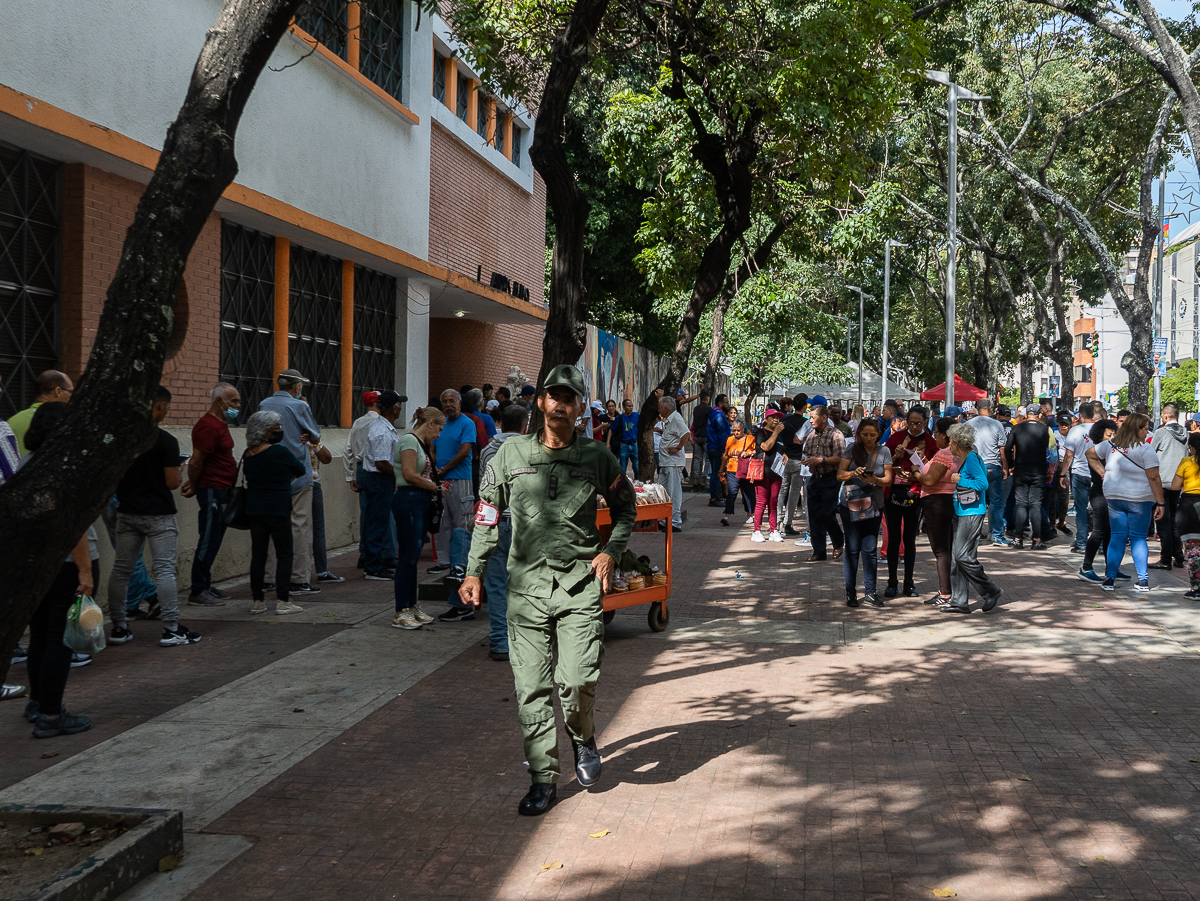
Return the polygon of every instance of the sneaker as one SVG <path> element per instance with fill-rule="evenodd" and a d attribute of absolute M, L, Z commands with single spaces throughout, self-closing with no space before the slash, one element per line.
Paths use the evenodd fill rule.
<path fill-rule="evenodd" d="M 10 665 L 14 665 L 25 662 L 27 658 L 27 650 L 22 647 L 18 646 L 13 649 Z"/>
<path fill-rule="evenodd" d="M 790 525 L 786 525 L 783 531 L 783 535 L 786 537 L 799 537 L 801 533 Z"/>
<path fill-rule="evenodd" d="M 1010 546 L 1009 540 L 1002 538 L 993 538 L 991 542 L 993 547 L 999 547 L 1006 548 Z"/>
<path fill-rule="evenodd" d="M 40 713 L 34 722 L 33 737 L 38 738 L 48 738 L 63 735 L 76 734 L 90 729 L 91 725 L 90 719 L 84 716 L 78 716 L 69 714 L 64 706 L 56 716 L 50 717 Z"/>
<path fill-rule="evenodd" d="M 160 618 L 161 612 L 161 608 L 156 595 L 150 601 L 144 618 L 147 620 L 156 620 Z"/>
<path fill-rule="evenodd" d="M 265 581 L 264 580 L 263 587 L 264 594 L 273 591 L 275 588 L 275 582 Z"/>
<path fill-rule="evenodd" d="M 1024 550 L 1024 543 L 1022 539 L 1013 539 L 1009 541 L 1009 547 L 1015 549 L 1020 550 Z"/>
<path fill-rule="evenodd" d="M 783 537 L 778 530 L 772 530 L 769 535 L 768 540 L 774 542 L 780 543 L 783 541 Z"/>
<path fill-rule="evenodd" d="M 750 525 L 754 524 L 754 520 L 752 516 L 745 521 L 745 525 Z"/>
<path fill-rule="evenodd" d="M 252 615 L 257 615 L 264 614 L 266 610 L 265 600 L 259 599 L 253 601 L 249 613 Z"/>
<path fill-rule="evenodd" d="M 811 540 L 806 532 L 799 540 L 794 542 L 794 545 L 798 547 L 811 547 Z"/>
<path fill-rule="evenodd" d="M 22 685 L 8 684 L 0 684 L 0 700 L 6 700 L 18 698 L 24 696 L 26 692 L 26 688 Z"/>
<path fill-rule="evenodd" d="M 386 570 L 364 570 L 364 580 L 385 581 L 394 581 L 394 573 Z"/>
<path fill-rule="evenodd" d="M 109 644 L 122 644 L 131 641 L 134 637 L 132 632 L 126 627 L 114 627 L 111 631 L 108 641 Z"/>
<path fill-rule="evenodd" d="M 211 585 L 207 590 L 207 593 L 220 600 L 226 600 L 230 599 L 231 595 L 221 590 L 215 586 Z"/>
<path fill-rule="evenodd" d="M 201 639 L 201 635 L 187 630 L 185 626 L 181 623 L 177 623 L 174 629 L 164 628 L 160 640 L 160 646 L 173 646 L 190 644 L 199 642 Z"/>
<path fill-rule="evenodd" d="M 759 543 L 764 543 L 766 540 L 760 530 L 755 529 L 751 537 L 752 542 Z"/>
<path fill-rule="evenodd" d="M 1075 554 L 1084 554 L 1087 548 L 1076 545 L 1072 545 L 1069 550 L 1070 553 Z"/>
<path fill-rule="evenodd" d="M 720 522 L 722 526 L 728 526 L 729 524 L 728 516 L 722 516 Z"/>
<path fill-rule="evenodd" d="M 29 700 L 27 703 L 23 712 L 23 716 L 27 721 L 31 723 L 35 722 L 40 713 L 40 703 L 35 700 Z"/>
<path fill-rule="evenodd" d="M 508 662 L 510 659 L 509 653 L 505 651 L 490 650 L 488 655 L 491 660 L 499 662 Z"/>
<path fill-rule="evenodd" d="M 289 583 L 289 594 L 313 594 L 320 593 L 320 589 L 308 583 Z"/>
<path fill-rule="evenodd" d="M 1085 570 L 1081 567 L 1077 573 L 1077 577 L 1081 580 L 1096 583 L 1101 583 L 1105 580 L 1097 574 L 1093 569 Z"/>
<path fill-rule="evenodd" d="M 302 612 L 304 608 L 291 602 L 277 601 L 275 611 L 276 615 L 287 615 Z"/>
<path fill-rule="evenodd" d="M 876 608 L 881 608 L 885 606 L 884 602 L 874 593 L 868 593 L 863 596 L 863 601 L 869 606 Z"/>
<path fill-rule="evenodd" d="M 338 576 L 327 571 L 318 574 L 317 581 L 321 583 L 333 583 L 331 584 L 341 583 L 345 581 L 344 577 Z"/>
<path fill-rule="evenodd" d="M 450 607 L 437 617 L 437 621 L 444 622 L 448 622 L 471 621 L 475 619 L 475 609 L 470 607 L 466 608 Z"/>
<path fill-rule="evenodd" d="M 418 621 L 412 607 L 401 610 L 395 613 L 392 620 L 392 626 L 399 629 L 412 630 L 418 629 L 422 627 L 422 623 Z"/>
<path fill-rule="evenodd" d="M 224 606 L 225 602 L 211 593 L 211 590 L 207 590 L 198 594 L 189 596 L 188 604 L 195 606 L 215 607 Z"/>
<path fill-rule="evenodd" d="M 450 569 L 450 565 L 447 563 L 438 563 L 428 568 L 427 573 L 433 574 L 445 572 Z"/>
<path fill-rule="evenodd" d="M 1185 593 L 1184 597 L 1191 600 L 1200 600 L 1200 587 L 1192 587 L 1189 591 Z"/>
<path fill-rule="evenodd" d="M 1134 584 L 1127 586 L 1131 589 L 1140 593 L 1148 593 L 1152 590 L 1146 579 L 1140 579 Z"/>
<path fill-rule="evenodd" d="M 90 655 L 73 652 L 71 655 L 70 665 L 72 669 L 89 665 L 93 662 Z"/>
<path fill-rule="evenodd" d="M 1115 590 L 1115 583 L 1113 579 L 1105 579 L 1102 583 L 1103 590 L 1111 592 Z"/>
<path fill-rule="evenodd" d="M 419 623 L 424 624 L 432 623 L 436 621 L 436 618 L 428 614 L 420 607 L 419 603 L 415 603 L 410 609 L 412 610 L 415 617 Z"/>
<path fill-rule="evenodd" d="M 1047 549 L 1046 543 L 1042 541 L 1034 541 L 1031 545 L 1031 550 L 1043 550 Z"/>
<path fill-rule="evenodd" d="M 1129 575 L 1118 570 L 1115 576 L 1116 581 L 1128 581 L 1132 579 L 1132 576 Z"/>

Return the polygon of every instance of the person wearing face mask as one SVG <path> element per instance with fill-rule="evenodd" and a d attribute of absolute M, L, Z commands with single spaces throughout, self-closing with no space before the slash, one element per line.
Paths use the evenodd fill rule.
<path fill-rule="evenodd" d="M 279 413 L 259 410 L 247 422 L 247 448 L 241 461 L 246 483 L 245 512 L 249 527 L 252 549 L 250 576 L 252 599 L 251 615 L 265 613 L 264 581 L 269 545 L 274 543 L 276 562 L 274 585 L 277 597 L 276 615 L 300 612 L 303 608 L 289 602 L 289 577 L 293 565 L 292 482 L 310 472 L 283 444 L 284 432 Z"/>
<path fill-rule="evenodd" d="M 187 464 L 187 477 L 181 489 L 182 497 L 195 497 L 198 504 L 198 541 L 192 563 L 189 605 L 220 606 L 230 596 L 212 585 L 211 568 L 222 543 L 225 531 L 224 506 L 233 488 L 237 468 L 233 455 L 234 442 L 229 428 L 237 423 L 241 404 L 240 394 L 234 386 L 226 382 L 217 382 L 210 391 L 211 406 L 191 430 L 192 452 Z"/>
<path fill-rule="evenodd" d="M 893 460 L 894 480 L 885 502 L 886 541 L 888 570 L 888 579 L 884 594 L 888 599 L 897 596 L 915 597 L 919 594 L 914 587 L 915 541 L 921 514 L 921 501 L 916 476 L 926 461 L 930 460 L 938 453 L 938 446 L 932 435 L 926 430 L 927 410 L 919 405 L 909 409 L 903 430 L 896 431 L 897 426 L 893 425 L 893 433 L 886 443 Z M 900 550 L 903 541 L 905 568 L 903 591 L 899 590 L 897 579 Z"/>

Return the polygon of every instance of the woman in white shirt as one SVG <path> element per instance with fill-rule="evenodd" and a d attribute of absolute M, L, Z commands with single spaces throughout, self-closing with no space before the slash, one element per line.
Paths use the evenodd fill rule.
<path fill-rule="evenodd" d="M 1126 541 L 1130 542 L 1137 575 L 1135 590 L 1148 592 L 1148 548 L 1146 538 L 1150 522 L 1161 518 L 1164 510 L 1164 496 L 1158 468 L 1158 457 L 1146 442 L 1150 421 L 1146 415 L 1130 414 L 1111 441 L 1095 449 L 1104 466 L 1103 489 L 1108 508 L 1111 532 L 1106 555 L 1106 578 L 1102 584 L 1106 591 L 1114 591 L 1116 574 L 1123 558 Z"/>

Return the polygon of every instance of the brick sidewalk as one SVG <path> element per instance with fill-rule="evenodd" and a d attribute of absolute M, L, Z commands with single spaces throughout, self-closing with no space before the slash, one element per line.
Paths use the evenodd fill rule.
<path fill-rule="evenodd" d="M 763 638 L 754 642 L 682 640 L 648 633 L 639 607 L 619 616 L 611 627 L 597 714 L 606 775 L 593 793 L 564 782 L 557 807 L 540 820 L 516 817 L 515 806 L 527 787 L 508 674 L 475 649 L 465 652 L 211 824 L 205 831 L 251 836 L 256 845 L 201 887 L 191 898 L 519 899 L 930 898 L 943 887 L 972 899 L 1193 898 L 1200 895 L 1200 746 L 1195 654 L 1158 631 L 1157 613 L 1177 603 L 1178 581 L 1165 577 L 1174 595 L 1105 594 L 1073 578 L 1065 548 L 1045 554 L 985 551 L 986 564 L 1006 589 L 1006 604 L 994 614 L 955 620 L 998 636 L 995 651 L 956 652 L 782 642 L 771 638 L 791 622 L 867 622 L 881 629 L 927 623 L 931 636 L 948 621 L 913 599 L 899 599 L 883 611 L 844 608 L 838 564 L 805 565 L 807 551 L 786 545 L 754 545 L 695 500 L 685 535 L 677 536 L 672 616 L 688 621 L 690 637 L 705 619 L 757 618 Z M 1085 629 L 1164 642 L 1163 658 L 1005 650 L 1006 636 L 1071 634 Z M 929 586 L 928 547 L 918 547 L 920 579 Z M 655 536 L 638 536 L 639 547 L 652 549 Z"/>

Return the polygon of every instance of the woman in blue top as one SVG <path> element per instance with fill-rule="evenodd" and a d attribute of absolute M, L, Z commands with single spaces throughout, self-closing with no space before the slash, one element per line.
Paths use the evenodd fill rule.
<path fill-rule="evenodd" d="M 984 601 L 983 612 L 990 612 L 996 605 L 1003 591 L 987 575 L 977 557 L 977 548 L 984 529 L 988 481 L 986 468 L 978 454 L 974 451 L 975 431 L 968 423 L 957 423 L 949 428 L 950 449 L 958 464 L 958 472 L 951 477 L 956 486 L 954 505 L 956 516 L 951 563 L 951 601 L 938 607 L 942 612 L 970 614 L 969 586 L 974 585 Z"/>

